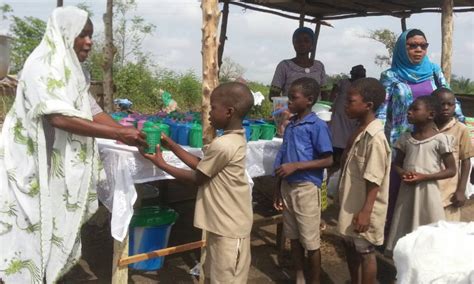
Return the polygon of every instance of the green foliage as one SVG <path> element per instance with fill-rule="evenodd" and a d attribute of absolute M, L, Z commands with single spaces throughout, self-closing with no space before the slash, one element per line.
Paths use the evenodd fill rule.
<path fill-rule="evenodd" d="M 114 75 L 114 82 L 117 88 L 116 98 L 129 98 L 133 103 L 133 109 L 140 112 L 147 113 L 154 113 L 159 110 L 161 106 L 161 102 L 159 99 L 159 86 L 155 75 L 146 64 L 142 62 L 136 63 L 129 62 L 120 68 L 117 69 Z"/>
<path fill-rule="evenodd" d="M 0 11 L 1 17 L 0 17 L 2 20 L 6 20 L 8 18 L 7 15 L 12 12 L 13 12 L 13 10 L 10 5 L 6 4 L 4 4 L 0 6 Z"/>
<path fill-rule="evenodd" d="M 474 94 L 474 81 L 471 81 L 471 79 L 463 77 L 464 76 L 459 77 L 455 75 L 453 75 L 451 79 L 451 83 L 450 85 L 452 90 L 457 94 Z"/>
<path fill-rule="evenodd" d="M 11 31 L 14 37 L 12 43 L 11 60 L 10 73 L 17 73 L 22 67 L 27 58 L 34 49 L 40 43 L 46 28 L 46 24 L 43 20 L 33 17 L 27 17 L 23 18 L 12 16 L 12 22 Z"/>
<path fill-rule="evenodd" d="M 248 82 L 248 86 L 253 92 L 257 92 L 259 91 L 263 94 L 265 98 L 260 106 L 254 106 L 251 110 L 249 114 L 250 119 L 251 118 L 270 118 L 273 110 L 273 104 L 269 99 L 268 97 L 270 86 L 265 85 L 257 82 Z"/>
<path fill-rule="evenodd" d="M 188 71 L 183 74 L 178 73 L 168 70 L 160 70 L 157 75 L 158 83 L 160 88 L 167 91 L 172 94 L 173 98 L 177 103 L 179 108 L 184 111 L 190 110 L 194 111 L 198 111 L 201 109 L 202 95 L 202 83 L 192 71 Z"/>

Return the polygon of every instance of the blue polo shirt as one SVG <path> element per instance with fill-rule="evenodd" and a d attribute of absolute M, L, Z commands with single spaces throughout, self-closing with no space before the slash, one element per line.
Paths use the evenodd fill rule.
<path fill-rule="evenodd" d="M 290 118 L 290 123 L 286 126 L 282 145 L 276 157 L 274 165 L 274 170 L 281 165 L 286 163 L 310 161 L 320 159 L 323 154 L 332 153 L 333 149 L 329 129 L 326 123 L 318 117 L 312 112 L 296 123 L 296 117 Z M 291 183 L 304 182 L 309 181 L 320 187 L 322 183 L 323 175 L 323 168 L 316 170 L 311 170 L 297 171 L 285 178 L 287 182 Z"/>

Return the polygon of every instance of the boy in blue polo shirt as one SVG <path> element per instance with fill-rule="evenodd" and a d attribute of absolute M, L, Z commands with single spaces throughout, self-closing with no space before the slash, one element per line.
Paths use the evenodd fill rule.
<path fill-rule="evenodd" d="M 279 187 L 275 193 L 274 207 L 278 210 L 283 210 L 283 231 L 286 237 L 291 240 L 291 254 L 296 270 L 296 283 L 305 283 L 303 268 L 304 250 L 308 252 L 310 274 L 312 283 L 320 283 L 320 275 L 321 258 L 320 249 L 320 233 L 321 207 L 320 188 L 323 177 L 323 169 L 331 166 L 333 162 L 332 153 L 332 144 L 327 124 L 316 116 L 311 110 L 320 93 L 320 85 L 313 79 L 305 77 L 295 80 L 290 87 L 288 94 L 288 108 L 291 113 L 295 114 L 291 119 L 284 132 L 283 143 L 277 155 L 274 166 L 276 176 L 279 178 Z"/>

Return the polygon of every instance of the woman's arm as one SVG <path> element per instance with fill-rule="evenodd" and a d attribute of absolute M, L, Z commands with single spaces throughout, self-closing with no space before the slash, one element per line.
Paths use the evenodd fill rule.
<path fill-rule="evenodd" d="M 45 117 L 52 126 L 78 135 L 101 138 L 112 139 L 118 140 L 130 146 L 146 146 L 145 135 L 136 129 L 135 128 L 121 127 L 117 127 L 106 124 L 104 124 L 75 117 L 70 117 L 58 114 L 45 115 Z M 104 120 L 103 116 L 99 121 Z"/>
<path fill-rule="evenodd" d="M 112 127 L 119 128 L 123 127 L 123 126 L 116 122 L 111 116 L 104 112 L 101 112 L 93 116 L 93 121 L 100 124 L 107 125 Z"/>

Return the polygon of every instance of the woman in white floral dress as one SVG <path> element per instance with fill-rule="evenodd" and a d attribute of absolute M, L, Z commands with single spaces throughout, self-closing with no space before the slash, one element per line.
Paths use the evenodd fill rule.
<path fill-rule="evenodd" d="M 74 7 L 62 7 L 54 10 L 48 22 L 45 34 L 40 44 L 27 59 L 20 77 L 15 101 L 5 120 L 0 139 L 0 279 L 8 283 L 54 283 L 77 262 L 81 253 L 80 236 L 81 225 L 97 210 L 96 185 L 106 180 L 100 163 L 98 149 L 94 137 L 117 139 L 129 145 L 144 145 L 144 136 L 138 130 L 122 127 L 99 108 L 88 92 L 89 86 L 80 64 L 86 59 L 92 46 L 93 27 L 86 12 Z"/>

